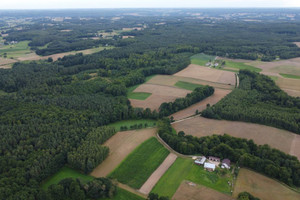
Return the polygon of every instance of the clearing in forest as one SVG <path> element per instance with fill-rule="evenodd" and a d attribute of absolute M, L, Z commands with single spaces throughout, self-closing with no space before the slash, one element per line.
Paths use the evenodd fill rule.
<path fill-rule="evenodd" d="M 230 196 L 217 191 L 188 181 L 183 181 L 172 198 L 174 200 L 183 200 L 181 199 L 190 200 L 208 200 L 206 199 L 213 200 L 232 200 L 234 199 Z"/>
<path fill-rule="evenodd" d="M 201 53 L 197 54 L 191 57 L 190 60 L 191 58 L 191 63 L 193 64 L 205 66 L 206 64 L 207 63 L 215 60 L 216 56 L 212 56 Z"/>
<path fill-rule="evenodd" d="M 131 153 L 122 162 L 109 176 L 111 178 L 116 179 L 120 182 L 129 186 L 133 188 L 138 189 L 145 183 L 150 176 L 161 164 L 169 154 L 169 152 L 161 143 L 160 144 L 154 136 L 143 143 L 139 146 Z"/>
<path fill-rule="evenodd" d="M 218 174 L 217 171 L 212 172 L 208 172 L 201 166 L 194 164 L 194 160 L 187 158 L 182 158 L 178 157 L 171 167 L 167 171 L 161 178 L 155 186 L 151 192 L 159 194 L 161 196 L 167 196 L 171 198 L 179 187 L 182 181 L 186 180 L 191 181 L 197 184 L 203 185 L 211 188 L 223 193 L 231 195 L 231 188 L 228 184 L 228 181 L 232 182 L 232 177 L 229 171 L 223 176 Z"/>
<path fill-rule="evenodd" d="M 213 105 L 220 101 L 221 99 L 231 92 L 231 90 L 227 90 L 215 88 L 215 90 L 214 94 L 195 104 L 194 104 L 187 108 L 183 110 L 177 112 L 171 115 L 172 116 L 174 117 L 174 120 L 178 120 L 182 119 L 195 115 L 197 109 L 200 112 L 206 109 L 207 104 Z"/>
<path fill-rule="evenodd" d="M 248 139 L 252 139 L 256 144 L 260 145 L 267 144 L 274 148 L 278 149 L 288 154 L 292 152 L 294 156 L 297 156 L 300 160 L 300 154 L 295 152 L 300 152 L 300 145 L 292 145 L 294 139 L 296 144 L 300 144 L 300 137 L 294 137 L 298 135 L 288 131 L 267 126 L 263 125 L 256 124 L 243 122 L 220 120 L 209 119 L 197 116 L 196 117 L 173 123 L 172 125 L 177 132 L 184 131 L 188 135 L 192 135 L 198 137 L 209 136 L 214 134 L 221 135 L 225 133 L 232 136 L 242 138 Z M 293 151 L 290 150 L 293 146 Z"/>
<path fill-rule="evenodd" d="M 199 66 L 200 65 L 191 64 L 186 68 L 175 74 L 173 75 L 175 76 L 193 78 L 208 81 L 217 83 L 226 84 L 234 86 L 236 81 L 235 74 L 234 72 L 219 70 L 207 67 Z"/>
<path fill-rule="evenodd" d="M 105 146 L 109 147 L 110 150 L 109 155 L 102 163 L 95 168 L 91 174 L 92 176 L 97 177 L 105 177 L 115 169 L 133 150 L 142 143 L 151 137 L 155 136 L 156 131 L 155 127 L 151 129 L 146 129 L 129 131 L 119 132 L 117 133 L 104 143 L 104 147 Z"/>
<path fill-rule="evenodd" d="M 184 97 L 189 93 L 191 92 L 191 91 L 174 87 L 159 85 L 152 84 L 148 83 L 141 85 L 134 90 L 134 92 L 142 92 L 151 93 L 152 95 L 146 99 L 142 100 L 130 99 L 131 105 L 134 107 L 146 108 L 150 108 L 152 110 L 158 110 L 161 104 L 165 102 L 171 102 L 176 100 L 177 98 Z"/>
<path fill-rule="evenodd" d="M 299 200 L 300 198 L 300 193 L 298 193 L 290 189 L 286 186 L 280 183 L 279 182 L 257 173 L 246 169 L 241 168 L 239 172 L 233 194 L 233 197 L 237 197 L 239 193 L 246 191 L 253 195 L 254 196 L 259 198 L 263 200 L 281 200 L 285 199 L 292 200 Z"/>

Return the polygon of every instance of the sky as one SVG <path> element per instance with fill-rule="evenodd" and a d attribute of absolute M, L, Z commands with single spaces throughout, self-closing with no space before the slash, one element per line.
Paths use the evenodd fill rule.
<path fill-rule="evenodd" d="M 227 8 L 238 7 L 279 7 L 300 7 L 300 0 L 2 0 L 0 5 L 0 9 L 54 9 L 77 8 L 187 8 L 206 8 L 223 7 Z"/>

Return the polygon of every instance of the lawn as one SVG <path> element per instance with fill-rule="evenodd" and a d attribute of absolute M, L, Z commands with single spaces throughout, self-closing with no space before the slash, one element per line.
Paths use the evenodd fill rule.
<path fill-rule="evenodd" d="M 44 189 L 47 189 L 50 185 L 55 184 L 57 184 L 62 180 L 66 178 L 77 178 L 82 179 L 82 180 L 87 182 L 94 179 L 92 176 L 86 175 L 79 172 L 68 167 L 62 167 L 57 173 L 50 177 L 43 183 L 41 187 Z"/>
<path fill-rule="evenodd" d="M 150 95 L 151 97 L 151 93 L 139 92 L 133 92 L 136 88 L 140 86 L 142 84 L 139 84 L 132 86 L 128 88 L 127 89 L 127 97 L 130 99 L 144 100 L 148 98 Z M 155 76 L 157 75 L 152 75 L 150 76 L 149 76 L 145 78 L 145 82 L 144 83 L 148 82 L 149 80 Z"/>
<path fill-rule="evenodd" d="M 127 191 L 123 189 L 118 187 L 117 190 L 117 194 L 112 198 L 106 198 L 103 200 L 143 200 L 145 199 L 137 195 Z"/>
<path fill-rule="evenodd" d="M 114 127 L 117 132 L 121 130 L 121 127 L 127 126 L 128 130 L 138 129 L 138 127 L 141 123 L 142 124 L 142 128 L 153 127 L 157 126 L 156 125 L 156 121 L 154 120 L 146 119 L 142 119 L 140 120 L 125 120 L 113 123 L 108 125 Z M 129 127 L 137 125 L 137 127 L 132 127 L 132 129 Z"/>
<path fill-rule="evenodd" d="M 14 58 L 23 56 L 27 54 L 31 53 L 30 47 L 28 45 L 29 41 L 23 41 L 16 44 L 10 45 L 6 45 L 1 48 L 0 49 L 0 54 L 3 55 L 5 53 L 7 53 L 7 58 L 11 58 L 12 57 Z"/>
<path fill-rule="evenodd" d="M 262 69 L 249 65 L 246 64 L 241 62 L 235 62 L 227 60 L 224 62 L 226 62 L 224 70 L 228 67 L 229 69 L 232 68 L 239 70 L 242 69 L 247 69 L 251 71 L 260 72 L 262 71 Z"/>
<path fill-rule="evenodd" d="M 199 54 L 197 54 L 191 57 L 191 63 L 194 64 L 205 66 L 207 62 L 215 60 L 216 56 L 212 56 L 201 53 Z"/>
<path fill-rule="evenodd" d="M 179 81 L 175 83 L 175 86 L 181 88 L 193 91 L 195 89 L 199 87 L 203 87 L 203 85 L 191 83 L 182 81 Z"/>
<path fill-rule="evenodd" d="M 150 176 L 160 165 L 168 155 L 169 151 L 162 146 L 157 140 L 156 138 L 152 137 L 144 142 L 133 151 L 108 177 L 116 179 L 120 182 L 128 185 L 138 190 L 146 181 Z"/>
<path fill-rule="evenodd" d="M 279 74 L 285 78 L 299 79 L 300 79 L 300 76 L 296 75 L 286 74 L 281 73 Z"/>
<path fill-rule="evenodd" d="M 203 169 L 203 167 L 194 164 L 193 161 L 194 160 L 182 158 L 178 158 L 174 163 L 162 177 L 159 181 L 155 186 L 151 192 L 157 193 L 160 195 L 172 197 L 180 185 L 183 180 L 188 180 L 198 184 L 206 186 L 226 194 L 230 194 L 231 189 L 227 183 L 231 178 L 225 176 L 223 177 L 219 176 L 216 172 L 208 172 Z"/>

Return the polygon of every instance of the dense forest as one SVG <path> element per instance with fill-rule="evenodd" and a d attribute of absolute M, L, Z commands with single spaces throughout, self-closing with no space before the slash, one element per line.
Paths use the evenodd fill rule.
<path fill-rule="evenodd" d="M 201 154 L 207 156 L 216 156 L 222 158 L 220 159 L 228 158 L 232 161 L 243 167 L 247 167 L 268 176 L 279 180 L 291 186 L 300 186 L 300 162 L 296 157 L 286 154 L 276 149 L 272 149 L 267 145 L 257 145 L 251 140 L 232 137 L 228 135 L 216 135 L 199 138 L 188 135 L 181 131 L 177 135 L 172 132 L 172 128 L 169 119 L 166 118 L 158 123 L 158 134 L 169 146 L 178 152 L 183 154 L 190 155 Z"/>
<path fill-rule="evenodd" d="M 278 87 L 271 78 L 264 75 L 249 71 L 241 70 L 239 74 L 240 82 L 239 88 L 236 89 L 219 102 L 213 106 L 208 108 L 202 112 L 202 116 L 210 118 L 250 122 L 262 124 L 288 130 L 292 132 L 300 134 L 300 99 L 289 96 Z"/>

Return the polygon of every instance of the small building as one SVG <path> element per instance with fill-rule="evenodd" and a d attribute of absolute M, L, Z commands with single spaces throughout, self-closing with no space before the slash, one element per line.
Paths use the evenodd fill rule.
<path fill-rule="evenodd" d="M 222 161 L 221 168 L 223 168 L 230 169 L 230 165 L 231 161 L 228 159 L 223 159 Z"/>
<path fill-rule="evenodd" d="M 200 157 L 193 162 L 198 165 L 203 165 L 205 163 L 206 159 L 206 157 L 204 156 L 202 156 Z"/>
<path fill-rule="evenodd" d="M 220 158 L 211 156 L 210 157 L 209 155 L 208 160 L 216 162 L 220 162 Z"/>
<path fill-rule="evenodd" d="M 211 172 L 214 171 L 216 166 L 215 165 L 215 164 L 210 163 L 206 162 L 204 165 L 204 169 Z"/>

